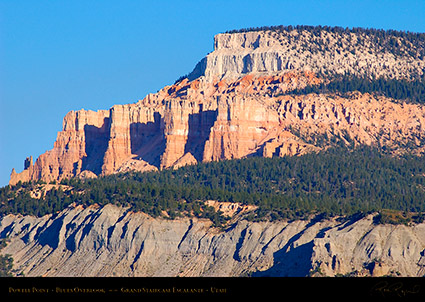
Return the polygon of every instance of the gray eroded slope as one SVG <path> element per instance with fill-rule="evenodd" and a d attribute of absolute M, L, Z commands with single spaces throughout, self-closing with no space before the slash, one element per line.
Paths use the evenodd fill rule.
<path fill-rule="evenodd" d="M 357 270 L 357 275 L 384 275 L 389 274 L 407 276 L 425 275 L 425 224 L 410 226 L 374 225 L 372 216 L 356 220 L 341 222 L 335 220 L 279 222 L 249 222 L 241 219 L 224 231 L 211 227 L 210 221 L 186 218 L 176 220 L 154 219 L 142 213 L 135 213 L 113 205 L 101 207 L 71 207 L 53 216 L 36 217 L 15 215 L 8 215 L 0 218 L 0 238 L 8 237 L 11 241 L 0 253 L 11 254 L 14 259 L 14 268 L 28 276 L 242 276 L 246 275 L 261 276 L 293 276 L 346 274 Z"/>

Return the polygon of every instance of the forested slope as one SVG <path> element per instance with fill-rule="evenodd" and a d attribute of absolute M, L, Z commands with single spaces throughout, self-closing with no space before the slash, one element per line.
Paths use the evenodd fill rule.
<path fill-rule="evenodd" d="M 389 214 L 386 210 L 405 211 L 397 216 L 402 223 L 410 220 L 421 221 L 422 216 L 416 212 L 425 212 L 425 162 L 423 158 L 414 156 L 393 157 L 371 147 L 364 146 L 352 150 L 342 147 L 336 147 L 317 153 L 312 153 L 297 157 L 269 158 L 259 158 L 255 157 L 237 160 L 214 162 L 183 167 L 177 170 L 169 169 L 158 172 L 134 172 L 84 180 L 74 178 L 61 181 L 62 185 L 48 191 L 40 198 L 32 198 L 30 192 L 43 184 L 37 183 L 27 183 L 4 187 L 0 191 L 1 204 L 0 214 L 15 213 L 28 214 L 40 216 L 49 213 L 54 213 L 73 203 L 88 205 L 96 203 L 100 205 L 111 203 L 119 205 L 130 206 L 133 211 L 142 211 L 155 217 L 167 214 L 171 219 L 180 216 L 193 216 L 210 218 L 219 225 L 225 222 L 225 218 L 203 203 L 207 200 L 235 202 L 246 204 L 255 205 L 259 208 L 245 218 L 252 220 L 269 219 L 290 219 L 303 218 L 312 214 L 321 214 L 325 216 L 348 215 L 378 211 Z"/>

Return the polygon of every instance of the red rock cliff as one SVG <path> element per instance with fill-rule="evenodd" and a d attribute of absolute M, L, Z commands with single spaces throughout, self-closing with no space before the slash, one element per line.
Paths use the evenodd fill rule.
<path fill-rule="evenodd" d="M 411 142 L 417 145 L 419 152 L 423 151 L 420 141 L 424 134 L 425 108 L 411 104 L 397 104 L 383 97 L 378 99 L 368 94 L 353 93 L 351 97 L 344 98 L 333 95 L 321 95 L 313 94 L 301 96 L 283 95 L 274 97 L 269 93 L 283 91 L 321 81 L 312 72 L 285 72 L 269 76 L 249 74 L 235 80 L 207 81 L 203 78 L 190 82 L 186 80 L 163 89 L 134 104 L 116 105 L 109 110 L 93 111 L 72 111 L 64 117 L 63 130 L 59 133 L 53 149 L 41 155 L 33 164 L 31 160 L 26 160 L 26 169 L 20 173 L 12 172 L 10 185 L 20 181 L 39 180 L 49 181 L 78 176 L 82 173 L 87 174 L 105 175 L 123 171 L 160 169 L 206 161 L 241 158 L 251 155 L 272 156 L 297 155 L 317 150 L 327 145 L 318 143 L 325 137 L 328 141 L 333 136 L 359 144 L 369 144 L 380 143 L 396 150 L 398 145 Z"/>
<path fill-rule="evenodd" d="M 401 52 L 396 58 L 393 53 L 371 47 L 371 39 L 355 33 L 339 35 L 326 31 L 321 38 L 306 31 L 276 32 L 254 32 L 216 35 L 215 50 L 204 58 L 187 78 L 154 94 L 150 94 L 135 104 L 117 105 L 108 110 L 94 111 L 72 111 L 65 116 L 62 131 L 58 133 L 53 149 L 43 154 L 34 162 L 30 159 L 25 161 L 25 170 L 19 174 L 12 170 L 10 185 L 21 181 L 40 180 L 49 181 L 78 176 L 90 177 L 134 170 L 144 171 L 176 167 L 199 162 L 238 158 L 254 155 L 270 157 L 301 154 L 327 148 L 332 140 L 337 139 L 347 144 L 379 144 L 394 153 L 402 153 L 406 146 L 418 153 L 423 153 L 425 149 L 424 142 L 425 109 L 420 105 L 408 104 L 382 97 L 377 97 L 367 94 L 353 93 L 348 98 L 329 94 L 285 95 L 287 91 L 324 81 L 315 74 L 326 71 L 337 74 L 347 72 L 394 78 L 411 78 L 412 74 L 423 74 L 424 61 Z M 328 48 L 322 47 L 313 51 L 304 48 L 305 44 L 321 45 L 326 41 Z M 348 42 L 359 39 L 357 50 Z"/>

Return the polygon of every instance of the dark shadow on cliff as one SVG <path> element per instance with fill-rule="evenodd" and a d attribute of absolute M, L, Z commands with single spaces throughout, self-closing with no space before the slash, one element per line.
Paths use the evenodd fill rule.
<path fill-rule="evenodd" d="M 242 231 L 240 237 L 236 245 L 235 251 L 233 257 L 233 259 L 237 261 L 241 261 L 242 260 L 240 256 L 240 252 L 247 233 L 247 230 L 245 229 L 243 230 Z"/>
<path fill-rule="evenodd" d="M 2 232 L 0 232 L 0 239 L 8 238 L 6 237 L 9 236 L 10 232 L 13 228 L 14 224 L 10 224 L 10 225 L 5 228 L 4 228 Z"/>
<path fill-rule="evenodd" d="M 190 152 L 195 158 L 198 162 L 202 162 L 204 153 L 205 144 L 209 137 L 212 128 L 217 118 L 218 110 L 212 110 L 202 111 L 202 104 L 200 104 L 200 112 L 195 114 L 189 114 L 188 125 L 188 138 L 185 147 L 185 153 Z"/>
<path fill-rule="evenodd" d="M 190 81 L 192 81 L 200 77 L 205 75 L 205 73 L 207 62 L 207 58 L 205 57 L 198 62 L 192 72 L 191 72 L 186 76 L 182 77 L 182 79 L 186 77 Z"/>
<path fill-rule="evenodd" d="M 56 218 L 47 228 L 37 231 L 37 233 L 34 238 L 34 239 L 38 241 L 39 244 L 43 246 L 47 245 L 53 249 L 56 249 L 58 246 L 60 238 L 60 232 L 62 228 L 65 216 L 66 215 L 62 215 L 62 216 Z"/>
<path fill-rule="evenodd" d="M 155 111 L 154 116 L 154 121 L 145 123 L 132 123 L 130 126 L 131 153 L 137 155 L 139 159 L 143 160 L 152 165 L 158 167 L 160 166 L 160 156 L 164 153 L 166 144 L 164 130 L 161 126 L 161 117 L 159 113 Z"/>
<path fill-rule="evenodd" d="M 100 174 L 102 170 L 103 160 L 108 146 L 109 138 L 109 118 L 105 118 L 102 127 L 98 127 L 91 125 L 84 125 L 85 141 L 85 148 L 86 156 L 82 160 L 82 166 L 81 171 L 88 170 L 93 172 L 98 175 Z"/>
<path fill-rule="evenodd" d="M 264 271 L 259 271 L 252 274 L 253 277 L 298 277 L 303 277 L 308 276 L 310 271 L 312 267 L 311 263 L 311 259 L 313 251 L 313 240 L 307 243 L 291 249 L 290 251 L 286 252 L 286 246 L 280 250 L 277 251 L 273 254 L 274 260 L 273 266 L 268 269 Z"/>
<path fill-rule="evenodd" d="M 280 277 L 303 277 L 308 276 L 312 267 L 311 259 L 313 254 L 313 250 L 314 244 L 313 240 L 293 248 L 294 243 L 302 237 L 306 230 L 325 219 L 327 215 L 321 214 L 316 216 L 306 225 L 302 231 L 290 238 L 283 248 L 273 253 L 274 263 L 268 270 L 255 272 L 251 275 L 254 277 L 279 276 Z M 323 238 L 326 231 L 330 228 L 326 227 L 318 231 L 316 238 Z M 263 253 L 266 249 L 267 245 L 263 249 Z"/>
<path fill-rule="evenodd" d="M 93 228 L 95 220 L 101 215 L 101 211 L 98 211 L 92 214 L 85 217 L 84 221 L 78 224 L 72 221 L 66 225 L 66 233 L 68 236 L 65 241 L 65 246 L 69 251 L 74 252 L 79 248 L 80 244 L 89 234 Z M 76 240 L 78 235 L 78 241 Z"/>

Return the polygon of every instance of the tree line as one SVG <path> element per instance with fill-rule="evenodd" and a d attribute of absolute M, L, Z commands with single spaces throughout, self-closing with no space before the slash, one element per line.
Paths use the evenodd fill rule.
<path fill-rule="evenodd" d="M 358 91 L 362 93 L 370 93 L 384 96 L 398 100 L 402 100 L 413 103 L 421 104 L 425 104 L 425 72 L 419 79 L 411 81 L 404 79 L 400 79 L 370 78 L 366 76 L 357 76 L 350 74 L 339 75 L 335 76 L 328 83 L 324 82 L 318 85 L 309 85 L 304 88 L 287 92 L 286 94 L 302 95 L 312 93 L 339 93 L 344 94 L 355 91 Z"/>
<path fill-rule="evenodd" d="M 305 31 L 309 32 L 312 36 L 319 37 L 319 39 L 323 31 L 324 32 L 341 35 L 355 34 L 359 37 L 364 36 L 369 36 L 375 47 L 398 55 L 402 54 L 401 48 L 405 48 L 408 55 L 417 56 L 423 59 L 425 56 L 425 33 L 419 33 L 407 31 L 388 30 L 369 28 L 353 27 L 353 28 L 334 26 L 311 26 L 305 25 L 287 26 L 279 25 L 277 26 L 270 26 L 254 27 L 231 30 L 224 32 L 229 34 L 238 33 L 266 31 L 273 31 L 279 33 L 287 33 L 295 30 L 300 32 Z M 365 39 L 358 39 L 356 43 L 363 43 Z"/>
<path fill-rule="evenodd" d="M 0 189 L 0 215 L 11 213 L 29 214 L 39 216 L 60 211 L 72 203 L 87 205 L 94 204 L 104 205 L 110 203 L 129 207 L 135 211 L 142 211 L 154 217 L 165 216 L 171 219 L 181 216 L 191 216 L 209 218 L 219 226 L 227 220 L 224 216 L 203 204 L 207 200 L 227 201 L 258 206 L 257 210 L 248 214 L 246 218 L 255 221 L 266 219 L 303 219 L 313 214 L 320 214 L 327 216 L 343 215 L 348 216 L 360 213 L 369 213 L 386 209 L 399 211 L 419 213 L 425 212 L 425 161 L 420 157 L 406 155 L 398 158 L 383 153 L 372 147 L 364 146 L 351 150 L 341 147 L 336 147 L 317 153 L 312 153 L 297 157 L 269 158 L 256 157 L 237 160 L 203 163 L 174 170 L 170 169 L 159 172 L 133 172 L 111 175 L 95 179 L 81 180 L 76 178 L 63 180 L 61 184 L 73 187 L 73 190 L 64 191 L 60 188 L 48 191 L 44 197 L 37 199 L 31 197 L 29 191 L 36 183 L 19 183 L 15 186 L 7 186 Z M 416 221 L 423 219 L 422 214 L 408 216 Z"/>

